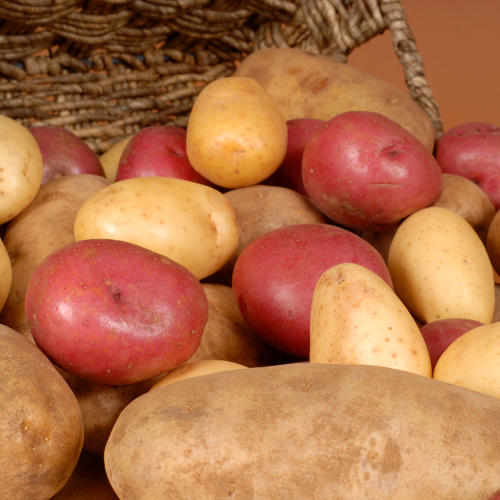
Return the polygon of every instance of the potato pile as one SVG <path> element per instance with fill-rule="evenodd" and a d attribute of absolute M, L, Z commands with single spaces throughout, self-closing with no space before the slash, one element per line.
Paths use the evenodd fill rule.
<path fill-rule="evenodd" d="M 296 499 L 491 499 L 500 486 L 500 277 L 500 182 L 500 129 L 489 124 L 471 123 L 436 138 L 429 118 L 407 95 L 384 81 L 323 56 L 313 56 L 297 49 L 264 49 L 243 60 L 234 75 L 205 84 L 191 112 L 187 127 L 151 126 L 121 140 L 98 158 L 74 133 L 44 124 L 28 129 L 6 117 L 0 117 L 0 366 L 6 377 L 0 393 L 0 479 L 11 499 Z"/>

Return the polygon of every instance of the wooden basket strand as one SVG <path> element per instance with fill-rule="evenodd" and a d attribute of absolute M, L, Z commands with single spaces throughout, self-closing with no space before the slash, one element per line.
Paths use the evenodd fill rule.
<path fill-rule="evenodd" d="M 105 151 L 117 140 L 152 124 L 174 124 L 185 126 L 194 101 L 206 83 L 232 74 L 238 62 L 255 50 L 265 47 L 298 47 L 311 53 L 325 54 L 342 61 L 356 48 L 375 36 L 390 29 L 394 50 L 403 67 L 407 86 L 412 97 L 427 113 L 439 135 L 442 131 L 441 117 L 425 75 L 422 62 L 400 1 L 392 0 L 46 0 L 1 0 L 0 5 L 0 112 L 26 125 L 45 124 L 64 126 L 82 138 L 98 153 Z"/>

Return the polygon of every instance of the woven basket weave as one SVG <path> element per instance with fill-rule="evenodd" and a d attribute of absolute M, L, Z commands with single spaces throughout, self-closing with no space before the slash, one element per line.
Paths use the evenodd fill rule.
<path fill-rule="evenodd" d="M 25 125 L 48 124 L 66 127 L 82 138 L 99 154 L 121 138 L 152 124 L 174 124 L 185 126 L 193 103 L 203 85 L 217 78 L 231 75 L 239 61 L 254 50 L 265 47 L 297 47 L 312 53 L 320 53 L 344 61 L 352 50 L 386 30 L 391 32 L 394 50 L 403 67 L 407 86 L 413 99 L 427 112 L 439 136 L 442 130 L 441 117 L 424 73 L 422 62 L 400 1 L 389 0 L 52 0 L 1 0 L 0 5 L 0 113 L 12 117 Z"/>

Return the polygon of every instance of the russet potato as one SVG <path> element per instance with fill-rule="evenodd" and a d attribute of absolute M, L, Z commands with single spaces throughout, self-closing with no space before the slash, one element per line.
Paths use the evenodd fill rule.
<path fill-rule="evenodd" d="M 2 383 L 0 387 L 0 480 L 2 484 L 2 497 L 6 499 L 18 500 L 33 499 L 49 499 L 63 487 L 75 469 L 83 444 L 83 428 L 82 417 L 78 403 L 72 391 L 53 365 L 43 353 L 25 337 L 5 325 L 0 325 L 0 372 L 2 376 Z"/>
<path fill-rule="evenodd" d="M 252 53 L 243 60 L 235 72 L 235 76 L 254 78 L 270 95 L 287 120 L 298 118 L 312 118 L 328 120 L 343 112 L 359 110 L 378 112 L 397 122 L 423 143 L 429 151 L 433 151 L 436 135 L 431 120 L 419 105 L 406 93 L 392 84 L 376 76 L 325 55 L 314 55 L 297 48 L 273 48 L 260 49 Z"/>
<path fill-rule="evenodd" d="M 310 363 L 305 362 L 221 372 L 176 382 L 149 392 L 135 399 L 121 412 L 107 442 L 104 454 L 105 469 L 112 486 L 120 499 L 175 500 L 228 498 L 282 500 L 331 499 L 357 500 L 363 498 L 400 500 L 445 499 L 485 499 L 498 488 L 500 461 L 499 431 L 500 399 L 408 372 L 377 366 Z"/>

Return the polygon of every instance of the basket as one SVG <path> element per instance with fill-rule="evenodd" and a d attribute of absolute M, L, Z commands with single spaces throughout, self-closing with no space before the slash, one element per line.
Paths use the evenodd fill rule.
<path fill-rule="evenodd" d="M 95 152 L 102 153 L 118 140 L 146 126 L 158 124 L 185 125 L 195 99 L 205 84 L 215 79 L 231 75 L 238 63 L 251 52 L 264 47 L 295 47 L 317 54 L 325 54 L 345 62 L 350 52 L 373 37 L 387 30 L 391 32 L 394 50 L 404 70 L 406 84 L 412 97 L 428 114 L 439 136 L 442 131 L 441 117 L 424 73 L 422 60 L 407 22 L 401 1 L 389 0 L 1 0 L 0 5 L 0 112 L 27 125 L 48 124 L 66 127 L 86 141 Z"/>

